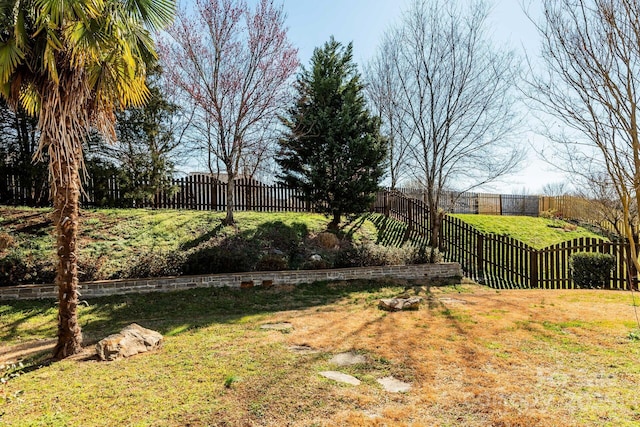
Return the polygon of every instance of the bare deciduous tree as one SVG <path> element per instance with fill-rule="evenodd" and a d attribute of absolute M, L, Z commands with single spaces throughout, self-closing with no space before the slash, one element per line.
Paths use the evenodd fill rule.
<path fill-rule="evenodd" d="M 437 210 L 441 189 L 454 188 L 466 191 L 494 180 L 512 171 L 518 164 L 523 152 L 520 145 L 509 139 L 518 125 L 518 118 L 514 88 L 519 72 L 514 52 L 507 50 L 496 49 L 489 41 L 486 26 L 489 9 L 482 1 L 464 2 L 415 0 L 400 24 L 389 32 L 376 60 L 379 65 L 375 82 L 391 80 L 394 86 L 393 118 L 410 129 L 412 133 L 404 133 L 410 152 L 410 168 L 415 174 L 414 178 L 425 188 L 432 226 L 431 245 L 439 248 L 441 215 Z M 381 83 L 382 91 L 389 87 Z"/>
<path fill-rule="evenodd" d="M 381 132 L 388 140 L 387 160 L 391 189 L 395 189 L 399 183 L 410 177 L 408 165 L 409 143 L 413 135 L 414 127 L 409 124 L 399 105 L 401 98 L 401 83 L 397 76 L 398 69 L 396 65 L 399 47 L 391 37 L 386 36 L 383 40 L 378 53 L 368 65 L 365 70 L 365 77 L 367 82 L 366 91 L 367 96 L 372 106 L 372 111 L 377 114 L 381 122 Z"/>
<path fill-rule="evenodd" d="M 262 152 L 264 129 L 287 104 L 289 94 L 287 84 L 298 66 L 297 51 L 288 40 L 282 8 L 274 6 L 272 1 L 260 0 L 253 11 L 244 0 L 196 0 L 192 13 L 183 10 L 161 44 L 162 59 L 167 78 L 186 95 L 187 101 L 197 109 L 201 124 L 195 128 L 199 133 L 209 157 L 208 165 L 212 173 L 218 172 L 217 163 L 222 162 L 228 178 L 226 224 L 233 224 L 233 207 L 234 181 L 248 155 Z"/>
<path fill-rule="evenodd" d="M 579 193 L 588 204 L 589 212 L 603 229 L 610 232 L 612 231 L 619 236 L 625 237 L 625 221 L 631 221 L 627 225 L 636 234 L 639 224 L 637 205 L 634 199 L 628 208 L 629 215 L 625 220 L 624 215 L 624 210 L 614 184 L 609 178 L 606 172 L 600 172 L 595 172 L 588 176 L 583 176 L 581 180 L 581 189 Z M 636 243 L 638 240 L 638 235 L 634 234 L 633 239 Z"/>
<path fill-rule="evenodd" d="M 639 270 L 637 246 L 638 224 L 636 207 L 640 198 L 640 141 L 638 131 L 640 88 L 640 6 L 636 0 L 543 0 L 544 18 L 536 24 L 542 39 L 541 56 L 545 69 L 530 79 L 529 95 L 545 113 L 556 119 L 547 129 L 546 135 L 558 145 L 559 153 L 574 173 L 588 180 L 599 174 L 614 192 L 622 213 L 623 234 L 631 241 L 631 257 Z"/>
<path fill-rule="evenodd" d="M 564 181 L 558 181 L 556 182 L 552 182 L 545 184 L 542 188 L 542 193 L 546 196 L 556 197 L 566 195 L 569 193 L 569 184 Z"/>

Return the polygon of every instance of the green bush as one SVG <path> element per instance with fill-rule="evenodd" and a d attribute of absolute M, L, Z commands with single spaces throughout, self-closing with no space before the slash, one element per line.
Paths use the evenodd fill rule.
<path fill-rule="evenodd" d="M 26 255 L 15 252 L 12 252 L 4 257 L 0 258 L 0 286 L 10 286 L 24 284 L 54 283 L 56 272 L 56 265 L 52 260 L 48 259 L 42 260 L 30 255 Z"/>
<path fill-rule="evenodd" d="M 183 274 L 207 274 L 232 273 L 252 271 L 259 256 L 258 248 L 244 241 L 240 238 L 230 238 L 221 242 L 211 241 L 207 241 L 188 251 L 182 269 Z"/>
<path fill-rule="evenodd" d="M 280 255 L 274 254 L 266 254 L 259 260 L 255 267 L 255 271 L 274 271 L 289 270 L 289 264 L 286 258 Z"/>
<path fill-rule="evenodd" d="M 185 258 L 182 253 L 174 251 L 159 251 L 150 250 L 141 253 L 132 258 L 129 262 L 123 273 L 123 277 L 128 278 L 144 278 L 151 277 L 174 276 L 180 274 Z"/>
<path fill-rule="evenodd" d="M 336 254 L 335 261 L 335 267 L 385 266 L 386 265 L 405 265 L 429 263 L 432 249 L 425 246 L 416 246 L 408 244 L 401 247 L 386 246 L 369 243 L 341 250 Z M 441 254 L 435 252 L 435 262 L 441 262 L 442 258 Z"/>
<path fill-rule="evenodd" d="M 581 288 L 598 288 L 605 287 L 615 263 L 615 259 L 612 255 L 599 253 L 588 253 L 578 253 L 571 255 L 569 262 L 570 271 L 575 285 Z"/>

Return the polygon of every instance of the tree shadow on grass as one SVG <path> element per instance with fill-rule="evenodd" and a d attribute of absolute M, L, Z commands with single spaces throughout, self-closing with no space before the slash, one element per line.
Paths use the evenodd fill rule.
<path fill-rule="evenodd" d="M 217 236 L 224 227 L 223 223 L 219 223 L 218 225 L 211 230 L 201 235 L 196 238 L 184 243 L 180 246 L 180 250 L 184 250 L 185 251 L 194 248 L 198 246 L 202 243 L 208 241 Z"/>
<path fill-rule="evenodd" d="M 281 221 L 273 221 L 260 224 L 256 229 L 240 232 L 221 238 L 216 238 L 220 231 L 205 234 L 183 245 L 183 249 L 186 250 L 181 273 L 186 274 L 206 274 L 229 273 L 255 271 L 262 256 L 271 251 L 280 253 L 293 265 L 298 251 L 310 233 L 306 224 L 297 222 L 290 225 L 286 224 Z"/>
<path fill-rule="evenodd" d="M 387 281 L 362 281 L 348 282 L 325 282 L 268 288 L 257 287 L 249 289 L 215 288 L 205 288 L 163 293 L 131 294 L 88 299 L 87 305 L 80 305 L 79 317 L 86 343 L 92 343 L 135 322 L 164 334 L 175 335 L 214 324 L 233 324 L 248 316 L 267 315 L 281 311 L 296 310 L 331 304 L 354 292 L 375 291 L 392 286 L 402 286 L 401 282 Z M 32 300 L 28 301 L 9 301 L 0 303 L 1 312 L 16 319 L 0 328 L 0 341 L 13 341 L 23 333 L 27 323 L 41 316 L 43 322 L 38 322 L 39 333 L 33 336 L 55 335 L 55 314 L 51 312 L 52 300 Z"/>
<path fill-rule="evenodd" d="M 378 236 L 376 243 L 386 246 L 394 246 L 398 247 L 410 240 L 410 234 L 407 225 L 399 221 L 397 221 L 385 216 L 377 214 L 370 214 L 369 219 L 376 227 Z"/>

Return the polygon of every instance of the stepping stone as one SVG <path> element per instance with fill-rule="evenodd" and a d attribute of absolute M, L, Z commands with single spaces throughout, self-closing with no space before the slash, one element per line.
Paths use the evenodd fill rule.
<path fill-rule="evenodd" d="M 416 310 L 420 307 L 419 306 L 423 299 L 422 297 L 412 297 L 410 298 L 399 298 L 383 299 L 379 300 L 378 307 L 381 309 L 388 311 Z"/>
<path fill-rule="evenodd" d="M 320 353 L 319 352 L 319 351 L 308 345 L 295 345 L 289 346 L 289 350 L 295 353 L 310 354 Z"/>
<path fill-rule="evenodd" d="M 318 374 L 324 377 L 335 381 L 344 383 L 357 386 L 361 383 L 358 379 L 350 375 L 335 371 L 323 371 Z"/>
<path fill-rule="evenodd" d="M 366 363 L 366 357 L 353 352 L 346 352 L 344 353 L 336 354 L 329 362 L 335 365 L 340 366 L 346 366 Z"/>
<path fill-rule="evenodd" d="M 381 384 L 385 391 L 389 392 L 398 393 L 408 392 L 411 388 L 411 384 L 406 383 L 399 380 L 391 376 L 385 377 L 377 380 L 378 383 Z"/>
<path fill-rule="evenodd" d="M 445 297 L 441 298 L 440 297 L 439 301 L 445 304 L 466 304 L 467 302 L 468 301 L 453 298 Z"/>
<path fill-rule="evenodd" d="M 286 331 L 292 329 L 293 329 L 293 325 L 291 323 L 287 322 L 282 322 L 278 323 L 264 324 L 259 327 L 262 329 L 269 330 Z"/>

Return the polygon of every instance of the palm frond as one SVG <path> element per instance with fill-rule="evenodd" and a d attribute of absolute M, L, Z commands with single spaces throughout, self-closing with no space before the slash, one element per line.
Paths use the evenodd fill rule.
<path fill-rule="evenodd" d="M 57 84 L 59 81 L 59 77 L 57 68 L 56 57 L 55 53 L 58 48 L 58 41 L 54 38 L 47 38 L 47 43 L 45 48 L 42 54 L 41 72 L 47 75 Z"/>
<path fill-rule="evenodd" d="M 97 17 L 104 12 L 104 8 L 105 4 L 103 0 L 34 0 L 38 13 L 38 23 L 40 28 L 44 28 L 45 26 L 59 28 L 63 25 L 64 22 L 86 21 Z"/>
<path fill-rule="evenodd" d="M 141 19 L 149 28 L 155 31 L 159 30 L 169 25 L 173 20 L 176 8 L 176 0 L 126 0 L 125 9 L 131 17 L 135 20 Z"/>
<path fill-rule="evenodd" d="M 33 116 L 37 116 L 40 109 L 41 100 L 36 88 L 33 84 L 29 84 L 24 86 L 20 92 L 19 99 L 20 104 L 29 115 Z"/>
<path fill-rule="evenodd" d="M 15 39 L 11 39 L 4 43 L 0 43 L 0 84 L 5 84 L 9 82 L 13 73 L 21 62 L 25 59 L 23 50 L 18 47 L 18 44 Z"/>
<path fill-rule="evenodd" d="M 13 33 L 13 36 L 16 41 L 16 45 L 21 49 L 26 49 L 28 44 L 29 38 L 26 27 L 25 22 L 25 15 L 26 11 L 23 9 L 19 9 L 15 18 L 15 25 Z"/>

